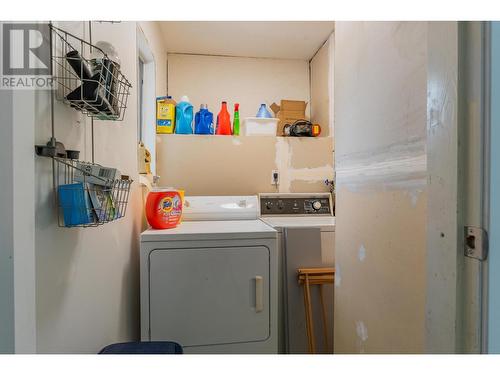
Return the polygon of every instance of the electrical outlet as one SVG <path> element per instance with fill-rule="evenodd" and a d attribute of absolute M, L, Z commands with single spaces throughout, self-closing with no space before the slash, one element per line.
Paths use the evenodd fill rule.
<path fill-rule="evenodd" d="M 272 170 L 271 179 L 271 184 L 276 186 L 279 185 L 279 171 L 277 170 Z"/>

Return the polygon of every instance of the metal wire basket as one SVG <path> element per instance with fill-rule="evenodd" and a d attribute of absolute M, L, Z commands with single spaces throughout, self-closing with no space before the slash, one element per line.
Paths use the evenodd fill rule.
<path fill-rule="evenodd" d="M 62 158 L 53 157 L 56 171 L 55 177 L 56 197 L 58 209 L 58 224 L 62 227 L 93 227 L 117 220 L 125 216 L 132 182 L 127 176 L 116 176 L 116 169 L 104 167 L 98 164 Z"/>
<path fill-rule="evenodd" d="M 72 34 L 51 25 L 51 39 L 52 73 L 54 82 L 56 86 L 56 98 L 92 117 L 103 120 L 123 120 L 131 85 L 122 73 L 119 64 L 111 59 L 102 49 Z"/>

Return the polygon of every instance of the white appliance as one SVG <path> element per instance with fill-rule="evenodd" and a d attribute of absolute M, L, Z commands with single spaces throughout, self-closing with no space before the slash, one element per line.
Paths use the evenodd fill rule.
<path fill-rule="evenodd" d="M 277 231 L 259 219 L 259 204 L 256 196 L 234 196 L 216 197 L 206 196 L 202 197 L 186 197 L 183 221 L 177 228 L 164 230 L 149 229 L 141 234 L 141 338 L 145 341 L 175 341 L 182 345 L 186 353 L 278 353 L 277 328 L 277 306 L 278 298 L 277 271 Z"/>
<path fill-rule="evenodd" d="M 333 214 L 331 193 L 266 193 L 259 196 L 262 221 L 278 230 L 279 297 L 279 349 L 281 353 L 299 354 L 308 352 L 303 291 L 297 280 L 297 269 L 303 267 L 334 267 L 335 218 Z M 328 349 L 324 342 L 323 325 L 321 315 L 318 287 L 311 287 L 314 329 L 318 352 L 329 353 L 333 352 L 333 285 L 323 285 L 324 300 L 327 312 L 328 342 Z"/>

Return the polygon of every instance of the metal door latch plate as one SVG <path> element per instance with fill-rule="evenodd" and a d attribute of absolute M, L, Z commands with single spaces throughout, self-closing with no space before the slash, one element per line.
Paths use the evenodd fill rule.
<path fill-rule="evenodd" d="M 479 227 L 466 226 L 465 229 L 465 241 L 464 239 L 465 247 L 465 256 L 476 259 L 481 260 L 486 260 L 487 256 L 488 245 L 487 240 L 487 234 L 485 230 Z"/>

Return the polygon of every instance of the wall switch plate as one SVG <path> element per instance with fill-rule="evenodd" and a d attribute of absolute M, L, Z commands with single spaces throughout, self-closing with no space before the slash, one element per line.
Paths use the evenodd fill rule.
<path fill-rule="evenodd" d="M 279 171 L 277 170 L 272 170 L 271 179 L 271 184 L 276 186 L 279 185 Z"/>

